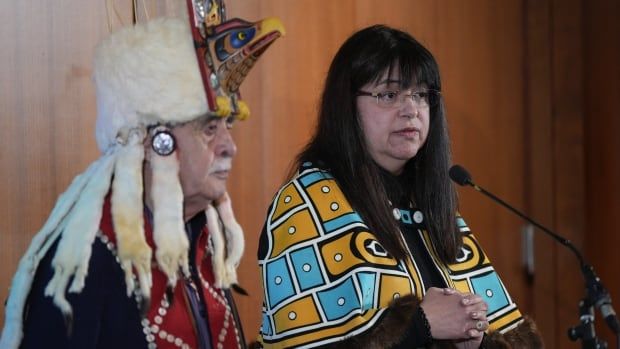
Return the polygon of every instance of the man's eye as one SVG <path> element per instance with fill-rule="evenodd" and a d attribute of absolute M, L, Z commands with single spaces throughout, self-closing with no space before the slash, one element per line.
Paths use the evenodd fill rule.
<path fill-rule="evenodd" d="M 206 132 L 208 134 L 215 134 L 217 131 L 217 122 L 215 121 L 209 121 L 204 127 L 204 132 Z"/>
<path fill-rule="evenodd" d="M 230 116 L 230 117 L 226 119 L 226 126 L 228 130 L 232 129 L 235 121 L 236 120 L 236 116 Z"/>

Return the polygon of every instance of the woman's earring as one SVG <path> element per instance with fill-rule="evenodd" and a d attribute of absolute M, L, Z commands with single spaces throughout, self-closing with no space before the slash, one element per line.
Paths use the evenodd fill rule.
<path fill-rule="evenodd" d="M 163 156 L 167 156 L 171 154 L 175 151 L 176 147 L 176 142 L 174 137 L 168 128 L 161 126 L 156 128 L 152 131 L 153 137 L 152 135 L 151 142 L 152 148 L 158 155 Z"/>

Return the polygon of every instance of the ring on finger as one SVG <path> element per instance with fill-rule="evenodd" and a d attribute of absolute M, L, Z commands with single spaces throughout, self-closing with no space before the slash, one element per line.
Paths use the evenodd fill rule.
<path fill-rule="evenodd" d="M 485 326 L 485 322 L 483 321 L 477 321 L 475 325 L 475 328 L 480 331 L 482 331 L 483 330 Z"/>

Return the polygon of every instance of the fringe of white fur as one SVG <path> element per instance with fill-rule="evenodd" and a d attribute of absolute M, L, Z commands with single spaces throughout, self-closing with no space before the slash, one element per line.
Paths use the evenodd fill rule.
<path fill-rule="evenodd" d="M 16 272 L 13 278 L 5 312 L 5 322 L 0 341 L 0 349 L 13 349 L 18 347 L 23 337 L 23 315 L 25 303 L 30 291 L 39 262 L 45 255 L 51 246 L 65 230 L 71 217 L 81 214 L 83 208 L 76 204 L 87 192 L 93 193 L 85 189 L 97 180 L 113 160 L 115 147 L 112 147 L 106 154 L 92 164 L 81 174 L 76 176 L 66 191 L 60 195 L 49 217 L 41 229 L 34 237 L 28 249 L 20 261 Z M 73 265 L 73 271 L 77 272 L 80 263 Z M 80 281 L 74 281 L 76 288 Z M 67 272 L 72 268 L 66 267 Z"/>
<path fill-rule="evenodd" d="M 217 200 L 206 209 L 207 224 L 213 248 L 212 260 L 213 270 L 215 278 L 215 286 L 219 288 L 228 288 L 232 285 L 237 283 L 237 278 L 236 269 L 240 262 L 244 249 L 245 244 L 243 232 L 241 227 L 236 220 L 233 213 L 232 206 L 229 195 L 226 192 L 221 198 Z M 222 225 L 226 233 L 222 233 Z M 226 253 L 223 251 L 226 247 Z"/>
<path fill-rule="evenodd" d="M 118 151 L 117 160 L 115 166 L 113 188 L 111 198 L 111 210 L 117 245 L 117 255 L 124 273 L 128 297 L 135 290 L 134 273 L 134 267 L 138 279 L 141 295 L 147 303 L 150 299 L 150 292 L 152 284 L 151 265 L 152 251 L 146 241 L 143 223 L 144 208 L 143 203 L 143 172 L 144 148 L 143 141 L 145 137 L 145 130 L 136 128 L 131 130 L 127 138 L 127 144 Z"/>
<path fill-rule="evenodd" d="M 179 165 L 176 153 L 166 156 L 160 156 L 151 149 L 150 161 L 152 172 L 151 194 L 153 202 L 153 236 L 156 247 L 156 259 L 160 268 L 167 275 L 169 287 L 175 287 L 177 279 L 177 272 L 180 268 L 185 275 L 189 276 L 188 256 L 189 242 L 183 225 L 183 194 L 179 179 Z"/>
<path fill-rule="evenodd" d="M 79 293 L 83 288 L 88 269 L 92 248 L 92 244 L 99 229 L 104 199 L 109 190 L 111 178 L 114 167 L 115 157 L 109 156 L 102 159 L 101 167 L 97 173 L 93 175 L 91 179 L 76 202 L 74 212 L 67 218 L 67 225 L 62 233 L 55 256 L 52 261 L 52 266 L 54 273 L 45 290 L 45 295 L 52 297 L 55 305 L 59 307 L 65 317 L 70 319 L 72 312 L 71 306 L 65 297 L 68 283 L 73 275 L 73 279 L 68 292 Z"/>

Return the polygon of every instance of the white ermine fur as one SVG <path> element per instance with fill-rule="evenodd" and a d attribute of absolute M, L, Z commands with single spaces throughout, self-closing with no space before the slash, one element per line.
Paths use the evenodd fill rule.
<path fill-rule="evenodd" d="M 75 277 L 71 286 L 71 292 L 80 292 L 84 284 L 92 249 L 92 244 L 99 228 L 102 212 L 103 201 L 109 189 L 115 158 L 114 154 L 103 156 L 101 166 L 95 174 L 90 178 L 89 182 L 82 192 L 76 203 L 76 208 L 67 219 L 67 224 L 62 234 L 55 254 L 51 264 L 54 271 L 54 275 L 47 285 L 45 291 L 45 295 L 53 297 L 54 304 L 60 308 L 65 317 L 72 315 L 72 309 L 65 297 L 66 288 L 71 277 Z"/>
<path fill-rule="evenodd" d="M 103 161 L 103 157 L 97 161 L 92 163 L 83 173 L 75 177 L 65 192 L 60 195 L 46 222 L 41 229 L 33 238 L 26 252 L 19 262 L 17 270 L 13 278 L 5 311 L 5 322 L 0 341 L 0 349 L 17 349 L 23 336 L 23 313 L 26 300 L 30 292 L 34 276 L 40 260 L 44 256 L 63 230 L 61 224 L 70 211 L 74 209 L 74 204 L 93 174 L 97 172 Z"/>
<path fill-rule="evenodd" d="M 94 65 L 94 79 L 96 88 L 98 116 L 96 126 L 97 141 L 100 149 L 106 149 L 110 144 L 114 144 L 118 133 L 122 127 L 132 128 L 141 125 L 153 125 L 161 123 L 180 123 L 190 121 L 207 112 L 208 107 L 188 21 L 181 18 L 158 18 L 145 23 L 120 29 L 101 42 L 97 48 Z"/>
<path fill-rule="evenodd" d="M 134 290 L 134 267 L 137 274 L 141 295 L 146 299 L 150 299 L 150 291 L 152 283 L 151 274 L 151 266 L 152 250 L 146 241 L 144 229 L 143 184 L 143 173 L 144 147 L 143 142 L 146 132 L 142 129 L 134 129 L 129 132 L 127 144 L 118 151 L 111 199 L 111 210 L 117 245 L 117 255 L 124 273 L 128 297 Z"/>
<path fill-rule="evenodd" d="M 243 230 L 236 220 L 232 208 L 232 204 L 228 193 L 225 193 L 220 199 L 216 200 L 216 206 L 221 220 L 224 226 L 227 245 L 226 267 L 229 277 L 230 283 L 237 283 L 236 270 L 241 260 L 244 250 L 245 244 Z"/>
<path fill-rule="evenodd" d="M 183 194 L 179 179 L 179 166 L 176 152 L 167 156 L 160 156 L 151 149 L 150 163 L 152 171 L 151 195 L 153 203 L 153 236 L 156 247 L 156 259 L 160 268 L 167 276 L 169 286 L 175 287 L 177 279 L 177 273 L 180 267 L 185 276 L 189 276 L 188 256 L 189 242 L 183 223 Z"/>
<path fill-rule="evenodd" d="M 212 266 L 215 282 L 215 287 L 222 288 L 229 286 L 225 264 L 225 239 L 221 229 L 218 214 L 215 208 L 210 204 L 205 211 L 209 233 L 209 238 L 211 242 L 212 250 Z"/>
<path fill-rule="evenodd" d="M 229 195 L 226 192 L 223 196 L 214 202 L 215 207 L 210 204 L 206 211 L 207 224 L 212 243 L 213 249 L 212 261 L 215 278 L 215 287 L 228 288 L 233 284 L 237 283 L 236 269 L 240 262 L 244 249 L 244 241 L 243 230 L 236 220 L 233 213 Z M 222 225 L 224 229 L 225 235 L 222 232 Z M 223 251 L 226 247 L 226 252 Z"/>

